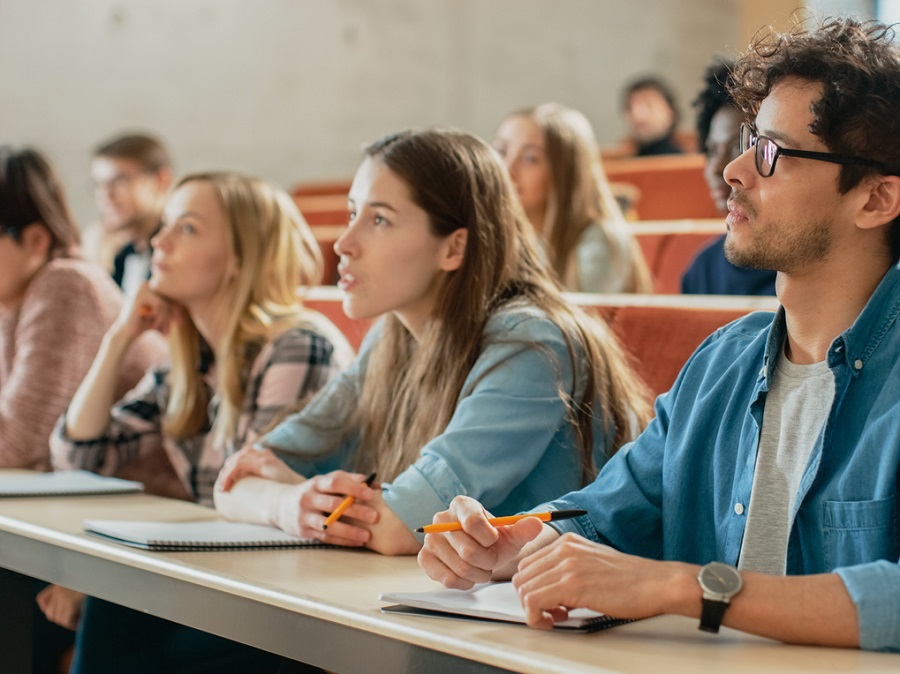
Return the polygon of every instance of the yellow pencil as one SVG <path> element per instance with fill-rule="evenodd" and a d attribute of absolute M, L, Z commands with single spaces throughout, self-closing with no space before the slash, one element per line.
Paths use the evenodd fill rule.
<path fill-rule="evenodd" d="M 356 500 L 354 496 L 347 496 L 332 513 L 327 516 L 323 524 L 323 530 L 327 529 L 332 524 L 338 520 L 343 514 Z M 377 474 L 373 473 L 363 482 L 370 487 Z"/>
<path fill-rule="evenodd" d="M 560 510 L 547 512 L 522 514 L 495 518 L 489 518 L 488 522 L 494 526 L 505 526 L 513 524 L 527 517 L 535 517 L 544 522 L 575 518 L 587 514 L 587 511 L 581 510 Z M 449 523 L 434 524 L 418 528 L 415 531 L 419 533 L 441 533 L 462 530 L 462 524 L 459 522 L 447 522 Z"/>

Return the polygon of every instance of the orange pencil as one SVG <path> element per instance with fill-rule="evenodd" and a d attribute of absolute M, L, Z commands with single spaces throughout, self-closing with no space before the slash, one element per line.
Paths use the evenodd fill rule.
<path fill-rule="evenodd" d="M 323 530 L 327 529 L 332 524 L 338 520 L 342 515 L 355 501 L 355 497 L 351 496 L 347 496 L 332 513 L 329 514 L 323 524 Z M 373 473 L 363 482 L 370 487 L 377 474 Z"/>
<path fill-rule="evenodd" d="M 489 518 L 488 522 L 494 526 L 505 526 L 513 524 L 527 517 L 535 517 L 544 522 L 575 518 L 587 514 L 586 510 L 561 510 L 548 512 L 523 514 L 494 518 Z M 447 522 L 449 523 L 434 524 L 418 528 L 415 531 L 419 533 L 441 533 L 461 530 L 463 525 L 459 522 Z"/>

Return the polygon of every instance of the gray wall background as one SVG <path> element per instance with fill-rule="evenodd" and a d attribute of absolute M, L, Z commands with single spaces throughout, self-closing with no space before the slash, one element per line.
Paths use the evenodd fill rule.
<path fill-rule="evenodd" d="M 223 167 L 255 174 L 288 187 L 300 181 L 351 176 L 358 161 L 361 143 L 406 126 L 453 125 L 490 138 L 501 116 L 515 108 L 552 99 L 582 110 L 592 120 L 601 144 L 613 144 L 623 135 L 618 91 L 633 76 L 654 72 L 668 78 L 679 92 L 687 126 L 691 118 L 689 103 L 699 87 L 702 71 L 714 53 L 737 54 L 741 0 L 489 0 L 0 0 L 0 142 L 31 143 L 48 153 L 60 169 L 79 221 L 87 222 L 95 216 L 86 173 L 92 148 L 100 139 L 124 130 L 146 130 L 161 135 L 173 149 L 177 173 Z"/>

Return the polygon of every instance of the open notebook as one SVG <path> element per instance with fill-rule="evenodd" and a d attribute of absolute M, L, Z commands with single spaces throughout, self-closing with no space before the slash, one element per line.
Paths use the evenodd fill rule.
<path fill-rule="evenodd" d="M 102 476 L 86 471 L 74 470 L 48 473 L 39 473 L 31 475 L 7 476 L 0 477 L 0 497 L 57 496 L 92 495 L 134 493 L 143 491 L 142 483 Z"/>
<path fill-rule="evenodd" d="M 84 520 L 83 528 L 88 533 L 129 546 L 152 551 L 198 551 L 318 547 L 329 547 L 313 539 L 298 539 L 278 529 L 262 525 L 216 520 L 175 522 L 112 520 Z"/>
<path fill-rule="evenodd" d="M 433 592 L 395 593 L 384 593 L 378 598 L 382 601 L 397 603 L 393 606 L 382 607 L 382 611 L 407 614 L 507 622 L 525 624 L 524 610 L 511 582 L 479 584 L 469 590 L 446 590 Z M 586 609 L 572 609 L 568 619 L 555 625 L 556 629 L 572 630 L 588 632 L 600 630 L 631 621 L 627 619 L 620 619 Z"/>

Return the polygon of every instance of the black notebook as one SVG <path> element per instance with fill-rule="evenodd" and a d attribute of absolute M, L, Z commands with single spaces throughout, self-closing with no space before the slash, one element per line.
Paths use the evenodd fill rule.
<path fill-rule="evenodd" d="M 314 539 L 299 539 L 275 528 L 262 525 L 216 520 L 176 522 L 109 520 L 85 520 L 82 527 L 88 533 L 129 546 L 152 551 L 198 551 L 316 547 L 328 547 Z"/>
<path fill-rule="evenodd" d="M 87 471 L 74 470 L 38 474 L 0 477 L 0 497 L 70 496 L 136 493 L 143 491 L 143 485 L 138 482 L 102 476 Z"/>
<path fill-rule="evenodd" d="M 525 624 L 525 612 L 511 582 L 479 584 L 469 590 L 446 590 L 433 592 L 397 593 L 384 593 L 378 598 L 382 601 L 393 602 L 397 605 L 383 607 L 381 611 L 394 613 L 494 621 Z M 555 629 L 589 632 L 596 631 L 633 621 L 629 619 L 620 619 L 587 609 L 574 609 L 569 612 L 569 618 L 554 625 Z"/>

